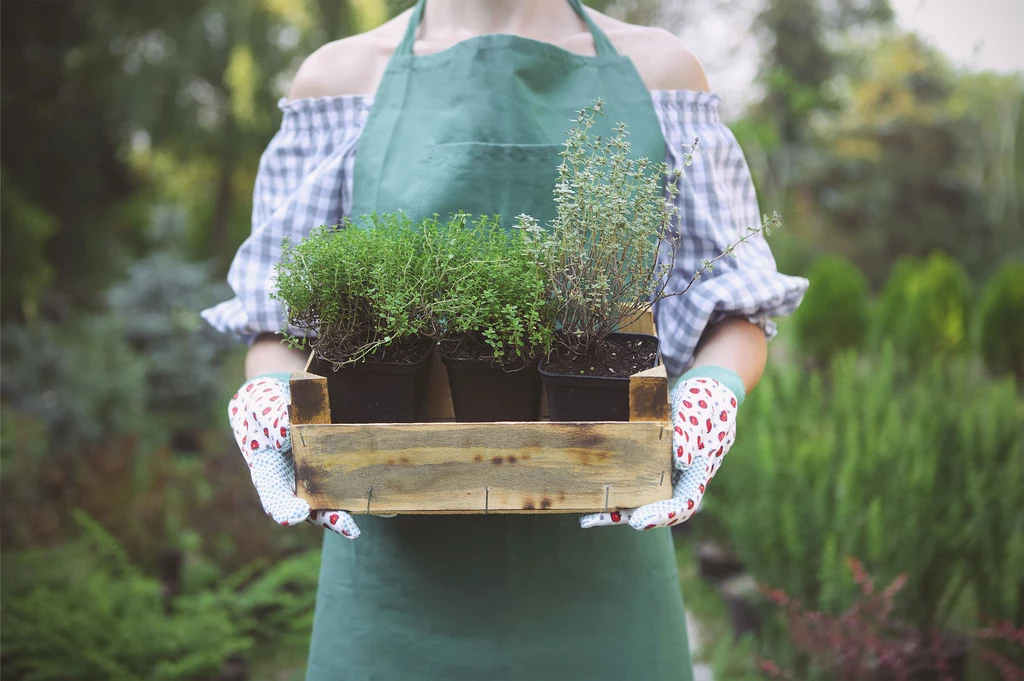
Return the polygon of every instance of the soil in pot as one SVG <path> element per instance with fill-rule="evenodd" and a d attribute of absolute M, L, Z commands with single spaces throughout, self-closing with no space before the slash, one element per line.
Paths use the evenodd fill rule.
<path fill-rule="evenodd" d="M 445 341 L 441 344 L 442 360 L 447 369 L 455 417 L 460 422 L 519 421 L 535 421 L 539 419 L 541 388 L 538 370 L 539 359 L 516 361 L 502 364 L 487 356 L 487 349 L 471 342 Z"/>
<path fill-rule="evenodd" d="M 540 372 L 547 396 L 549 416 L 552 421 L 629 421 L 629 376 L 657 366 L 659 341 L 655 335 L 618 333 L 612 335 L 591 354 L 574 356 L 555 352 L 541 363 Z"/>
<path fill-rule="evenodd" d="M 436 344 L 429 339 L 417 338 L 389 348 L 384 361 L 370 359 L 343 366 L 336 370 L 328 363 L 318 357 L 313 372 L 327 377 L 332 423 L 407 423 L 422 420 L 425 410 L 427 379 L 430 357 Z"/>

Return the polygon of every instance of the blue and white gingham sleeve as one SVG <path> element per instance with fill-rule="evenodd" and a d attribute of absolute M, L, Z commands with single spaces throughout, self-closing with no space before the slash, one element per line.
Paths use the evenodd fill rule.
<path fill-rule="evenodd" d="M 747 228 L 759 226 L 762 220 L 751 176 L 742 150 L 730 129 L 719 119 L 717 95 L 688 90 L 652 92 L 653 99 L 667 147 L 667 164 L 681 169 L 695 139 L 698 149 L 679 184 L 677 233 L 678 247 L 667 290 L 680 292 L 706 260 L 712 260 L 747 233 Z M 728 256 L 717 261 L 713 269 L 704 273 L 685 294 L 662 299 L 654 310 L 665 365 L 670 376 L 680 376 L 692 363 L 694 352 L 705 329 L 727 317 L 741 317 L 761 326 L 769 340 L 777 333 L 773 318 L 789 315 L 799 306 L 808 285 L 806 279 L 780 274 L 765 236 L 757 235 L 735 249 L 735 257 Z"/>
<path fill-rule="evenodd" d="M 254 191 L 251 235 L 240 246 L 231 264 L 227 279 L 236 297 L 202 311 L 202 317 L 217 330 L 249 344 L 261 333 L 279 333 L 285 328 L 286 318 L 280 302 L 269 298 L 273 287 L 274 267 L 280 258 L 282 240 L 287 237 L 296 243 L 317 226 L 337 223 L 349 210 L 355 147 L 369 110 L 369 97 L 342 96 L 326 98 L 281 101 L 279 105 L 284 114 L 281 127 L 268 146 L 260 161 Z M 291 329 L 300 336 L 302 331 Z"/>

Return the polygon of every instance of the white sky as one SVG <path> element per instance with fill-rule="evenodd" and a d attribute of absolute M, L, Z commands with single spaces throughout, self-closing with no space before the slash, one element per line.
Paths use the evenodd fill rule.
<path fill-rule="evenodd" d="M 991 69 L 1003 72 L 1024 71 L 1024 0 L 890 0 L 899 27 L 917 33 L 947 55 L 954 64 L 975 69 Z M 723 95 L 723 113 L 726 118 L 736 115 L 759 94 L 752 88 L 760 55 L 759 45 L 750 36 L 751 23 L 763 0 L 688 0 L 677 3 L 665 1 L 659 24 L 676 32 L 701 57 L 714 90 Z"/>
<path fill-rule="evenodd" d="M 947 54 L 954 62 L 980 69 L 991 69 L 1005 72 L 1024 71 L 1024 0 L 890 0 L 900 25 L 923 36 Z"/>

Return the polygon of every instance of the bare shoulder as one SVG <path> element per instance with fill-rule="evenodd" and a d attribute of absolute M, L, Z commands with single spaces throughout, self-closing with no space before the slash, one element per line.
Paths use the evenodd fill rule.
<path fill-rule="evenodd" d="M 702 64 L 697 56 L 676 36 L 663 28 L 632 25 L 591 10 L 592 16 L 620 52 L 631 59 L 648 88 L 652 90 L 692 90 L 710 92 L 710 86 Z"/>
<path fill-rule="evenodd" d="M 404 12 L 381 26 L 367 32 L 325 44 L 305 59 L 293 80 L 288 96 L 289 100 L 357 94 L 374 94 L 390 57 L 400 41 L 409 13 Z"/>

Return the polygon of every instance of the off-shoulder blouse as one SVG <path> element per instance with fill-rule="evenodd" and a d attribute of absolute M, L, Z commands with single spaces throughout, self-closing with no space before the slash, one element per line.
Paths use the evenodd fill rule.
<path fill-rule="evenodd" d="M 269 298 L 283 238 L 299 241 L 315 226 L 336 223 L 341 216 L 349 216 L 356 146 L 374 98 L 370 94 L 281 101 L 283 123 L 261 158 L 255 185 L 251 233 L 234 256 L 227 279 L 236 296 L 201 313 L 214 328 L 249 344 L 263 332 L 280 333 L 287 325 L 281 302 Z M 651 95 L 666 143 L 668 166 L 682 168 L 689 146 L 698 139 L 698 150 L 679 185 L 677 230 L 678 248 L 668 288 L 675 291 L 689 283 L 695 271 L 745 234 L 748 227 L 761 224 L 761 214 L 745 156 L 730 129 L 719 119 L 719 95 L 690 90 L 656 90 Z M 670 375 L 677 376 L 688 368 L 701 335 L 708 326 L 733 315 L 758 323 L 770 340 L 777 332 L 772 318 L 786 316 L 797 308 L 808 285 L 805 279 L 780 274 L 767 241 L 759 234 L 735 250 L 736 257 L 722 258 L 684 294 L 659 301 L 654 311 L 664 361 Z"/>

